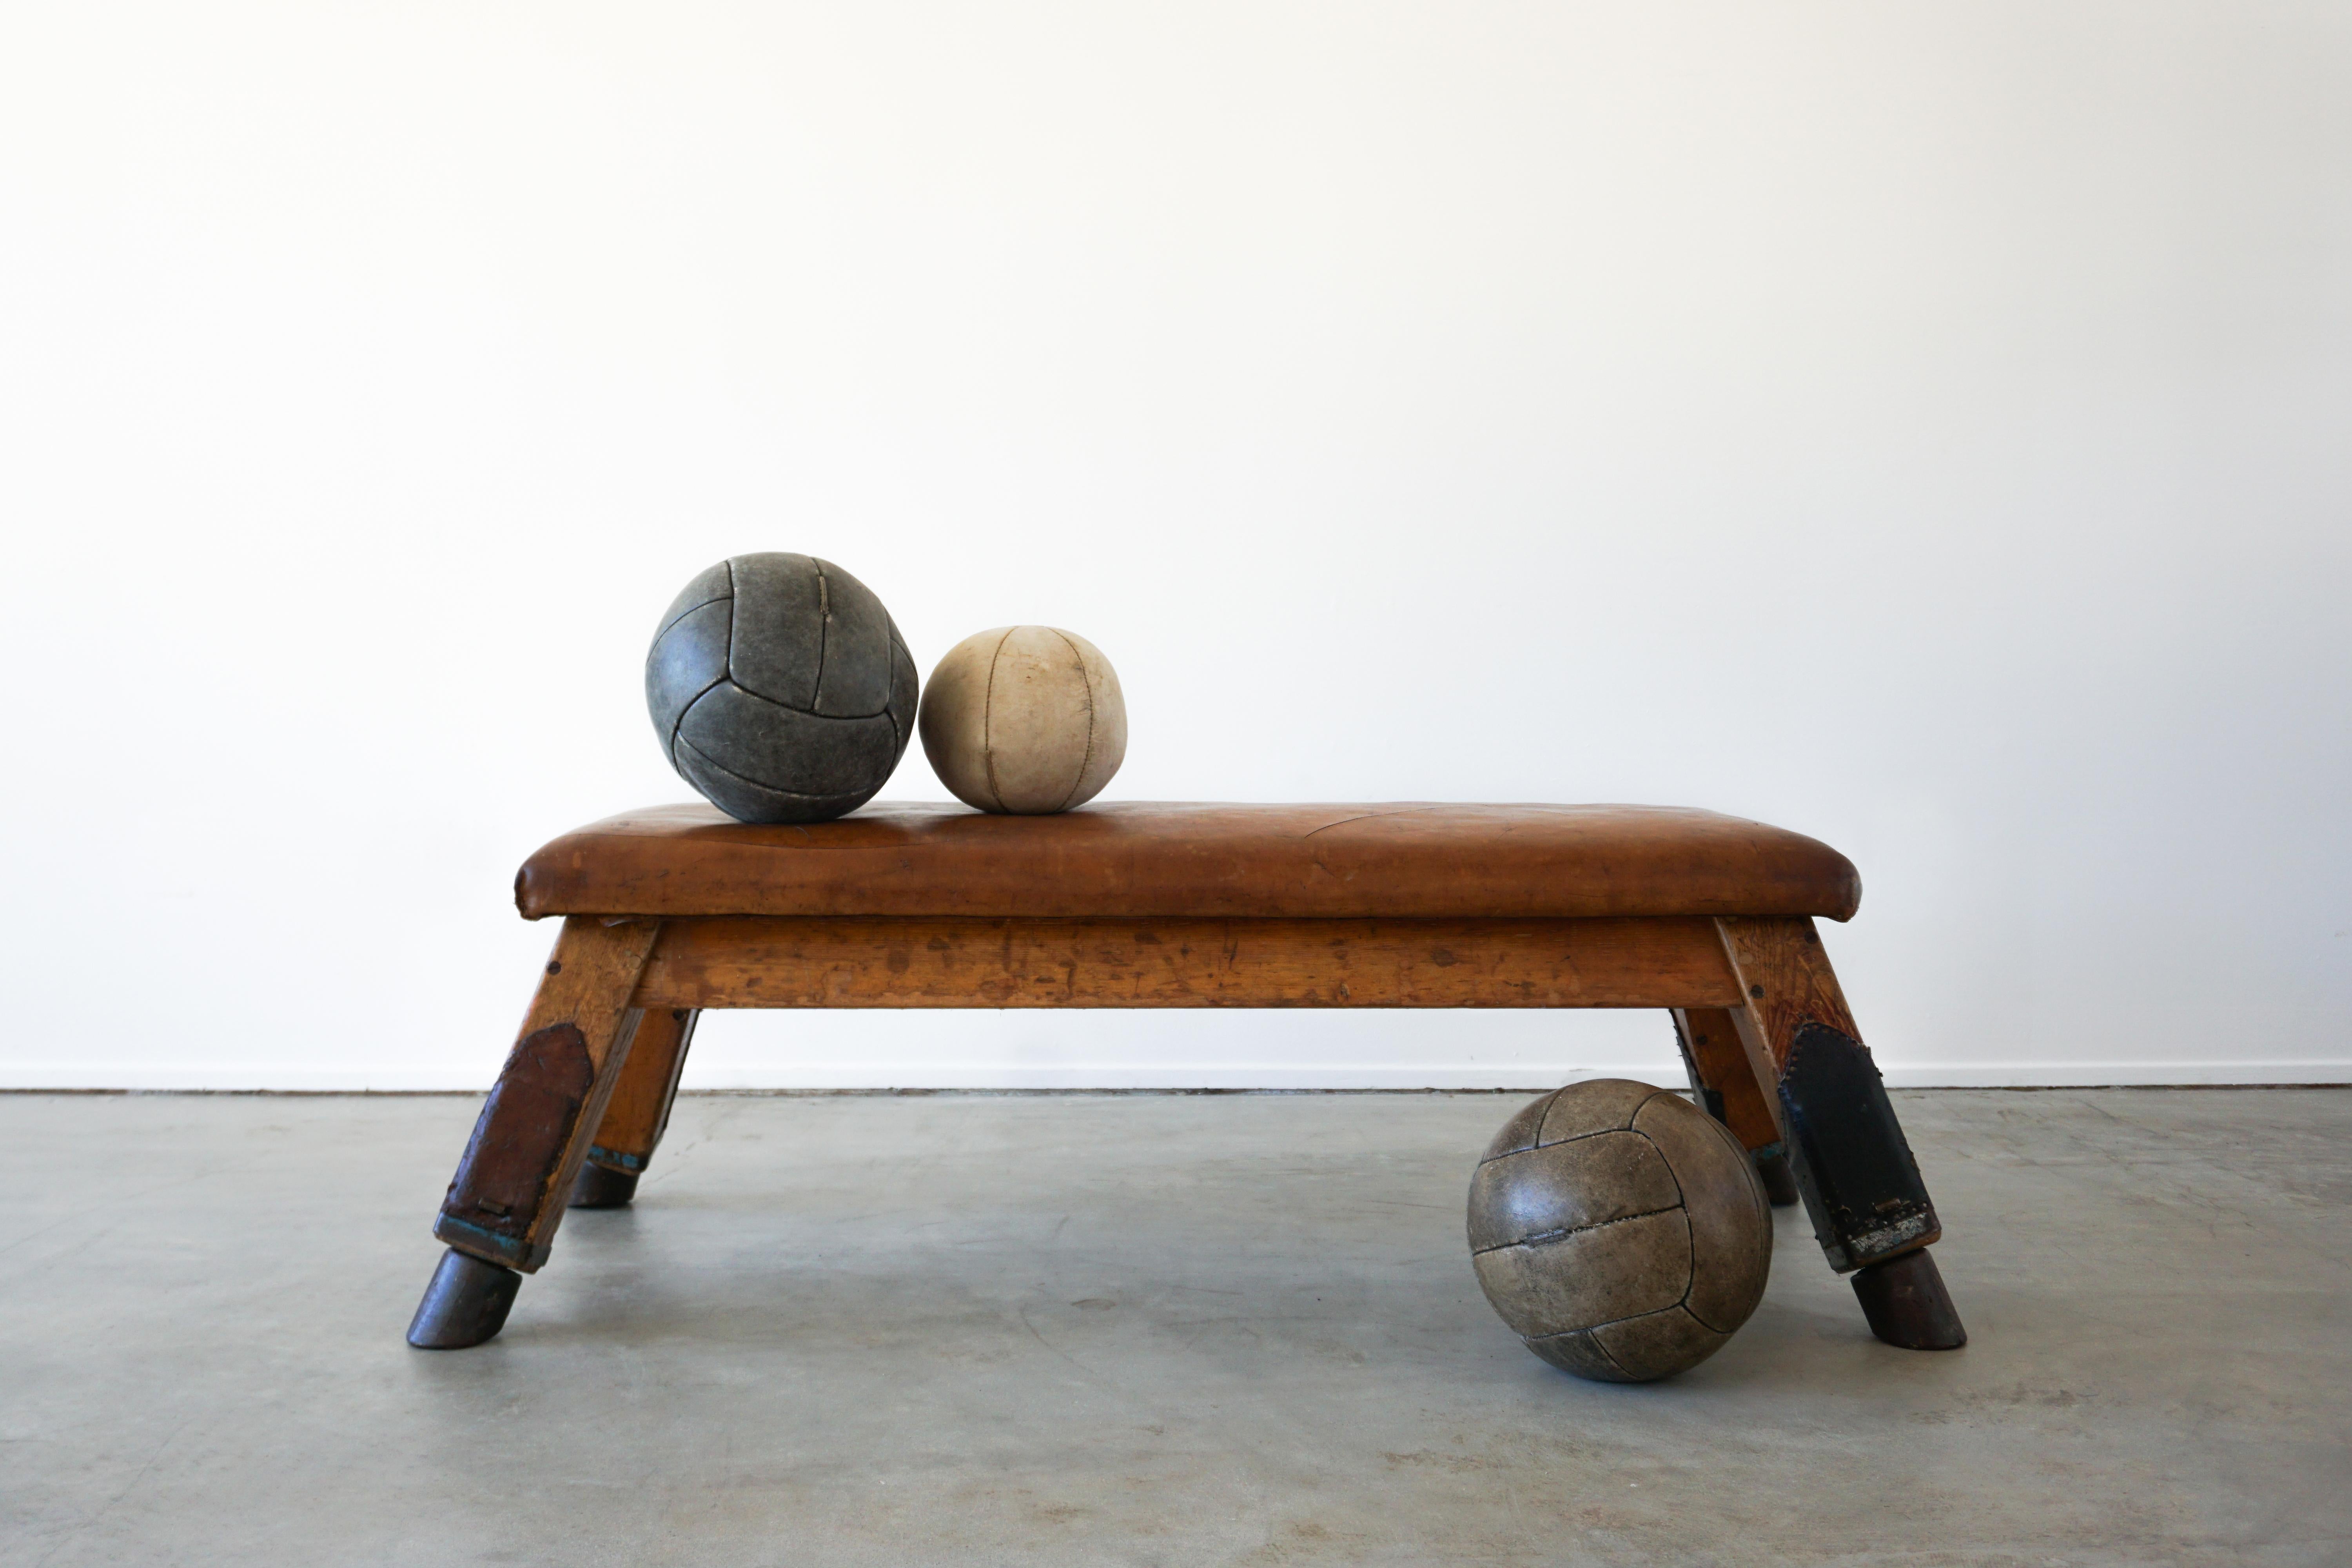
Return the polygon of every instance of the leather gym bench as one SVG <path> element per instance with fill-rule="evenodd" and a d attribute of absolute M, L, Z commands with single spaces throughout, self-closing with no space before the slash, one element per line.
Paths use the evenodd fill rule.
<path fill-rule="evenodd" d="M 420 1348 L 470 1347 L 499 1332 L 524 1275 L 541 1268 L 566 1207 L 625 1204 L 663 1133 L 698 1012 L 736 1007 L 1652 1007 L 1670 1010 L 1695 1092 L 1752 1152 L 1777 1203 L 1803 1200 L 1832 1267 L 1851 1275 L 1874 1332 L 1906 1349 L 1950 1348 L 1965 1338 L 1927 1247 L 1941 1236 L 1936 1213 L 1812 922 L 1853 916 L 1861 889 L 1852 863 L 1817 840 L 1757 823 L 1696 810 L 1619 805 L 1280 805 L 1118 803 L 1043 816 L 997 816 L 940 805 L 877 805 L 821 825 L 754 826 L 698 804 L 623 815 L 556 838 L 524 863 L 515 891 L 523 916 L 564 921 L 520 1034 L 480 1114 L 434 1227 L 446 1251 L 408 1332 Z"/>

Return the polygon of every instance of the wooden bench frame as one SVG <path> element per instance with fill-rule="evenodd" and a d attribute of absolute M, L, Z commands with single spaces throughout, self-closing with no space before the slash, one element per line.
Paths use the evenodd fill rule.
<path fill-rule="evenodd" d="M 1832 1268 L 1851 1273 L 1874 1332 L 1906 1349 L 1952 1348 L 1966 1339 L 1928 1251 L 1941 1226 L 1809 916 L 1481 919 L 970 919 L 889 916 L 566 917 L 517 1043 L 481 1113 L 434 1229 L 448 1248 L 408 1335 L 421 1348 L 463 1348 L 497 1334 L 525 1274 L 543 1266 L 566 1208 L 626 1203 L 663 1134 L 698 1012 L 736 1007 L 1648 1007 L 1671 1012 L 1695 1092 L 1756 1156 L 1780 1202 L 1801 1194 Z"/>

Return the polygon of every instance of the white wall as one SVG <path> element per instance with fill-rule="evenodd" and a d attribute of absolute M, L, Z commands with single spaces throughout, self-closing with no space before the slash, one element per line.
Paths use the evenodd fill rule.
<path fill-rule="evenodd" d="M 222 3 L 0 9 L 0 657 L 7 672 L 0 1084 L 416 1087 L 488 1082 L 551 931 L 513 918 L 508 879 L 537 841 L 614 809 L 681 796 L 644 719 L 638 669 L 656 614 L 689 574 L 730 552 L 803 549 L 842 562 L 884 595 L 924 668 L 970 630 L 1020 619 L 1071 626 L 1108 651 L 1130 695 L 1133 746 L 1113 797 L 1625 799 L 1712 805 L 1822 836 L 1864 868 L 1864 912 L 1829 938 L 1880 1058 L 1906 1082 L 2352 1078 L 2352 702 L 2342 606 L 2352 553 L 2352 10 L 2336 4 L 1548 5 L 294 5 Z M 701 1083 L 1538 1083 L 1598 1067 L 1674 1074 L 1654 1015 L 855 1015 L 719 1016 L 698 1047 Z M 918 751 L 887 794 L 941 797 Z"/>

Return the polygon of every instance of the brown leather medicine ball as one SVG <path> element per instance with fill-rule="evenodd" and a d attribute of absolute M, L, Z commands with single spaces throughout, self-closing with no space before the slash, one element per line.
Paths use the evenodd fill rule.
<path fill-rule="evenodd" d="M 1767 1284 L 1772 1237 L 1769 1205 L 1748 1154 L 1720 1123 L 1676 1094 L 1629 1079 L 1599 1079 L 1568 1086 L 1525 1107 L 1496 1137 L 1473 1178 L 1468 1205 L 1468 1237 L 1475 1272 L 1491 1305 L 1536 1355 L 1578 1376 L 1612 1382 L 1649 1381 L 1684 1371 L 1712 1355 L 1751 1314 Z"/>

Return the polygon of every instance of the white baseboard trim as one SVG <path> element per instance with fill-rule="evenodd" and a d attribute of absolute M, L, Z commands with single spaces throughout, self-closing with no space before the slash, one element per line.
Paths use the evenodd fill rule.
<path fill-rule="evenodd" d="M 941 1068 L 926 1064 L 898 1074 L 868 1064 L 853 1069 L 688 1073 L 688 1091 L 901 1089 L 1066 1090 L 1076 1089 L 1509 1089 L 1535 1091 L 1592 1077 L 1626 1077 L 1679 1088 L 1684 1081 L 1678 1064 L 1670 1061 L 1500 1068 L 1466 1066 L 1318 1068 L 1178 1067 Z M 2352 1084 L 2352 1058 L 2322 1060 L 2021 1063 L 1885 1067 L 1886 1082 L 1893 1088 L 2028 1089 L 2091 1087 Z M 485 1092 L 489 1080 L 436 1073 L 131 1067 L 110 1068 L 84 1065 L 0 1068 L 0 1091 L 262 1092 L 358 1093 Z"/>
<path fill-rule="evenodd" d="M 1885 1083 L 1894 1088 L 2015 1089 L 2123 1087 L 2225 1087 L 2352 1084 L 2352 1059 L 2294 1061 L 2021 1064 L 1994 1064 L 1926 1068 L 1884 1068 Z"/>

